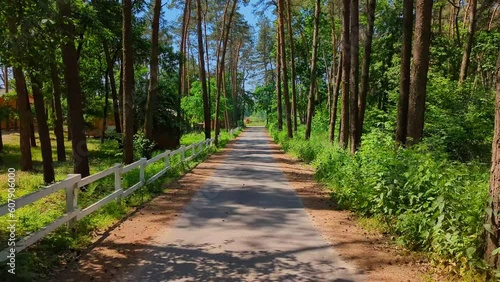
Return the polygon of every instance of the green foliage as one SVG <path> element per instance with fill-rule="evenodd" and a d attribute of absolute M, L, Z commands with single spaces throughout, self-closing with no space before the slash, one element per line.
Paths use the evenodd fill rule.
<path fill-rule="evenodd" d="M 476 163 L 466 164 L 448 161 L 445 153 L 431 150 L 431 145 L 425 143 L 408 149 L 396 147 L 391 136 L 382 130 L 376 129 L 364 136 L 361 149 L 354 155 L 329 143 L 325 132 L 314 131 L 310 141 L 306 142 L 301 136 L 304 129 L 300 128 L 296 138 L 288 140 L 285 132 L 277 132 L 275 125 L 270 125 L 269 129 L 274 139 L 282 145 L 283 149 L 295 155 L 300 159 L 313 164 L 317 170 L 316 177 L 334 190 L 334 198 L 341 207 L 348 208 L 364 216 L 381 218 L 386 224 L 389 232 L 398 236 L 398 242 L 411 249 L 430 252 L 438 259 L 444 259 L 458 264 L 459 268 L 466 269 L 483 265 L 481 256 L 484 210 L 487 197 L 488 169 Z"/>
<path fill-rule="evenodd" d="M 144 133 L 141 131 L 134 135 L 133 143 L 134 147 L 134 152 L 136 155 L 136 159 L 143 158 L 145 158 L 149 159 L 152 157 L 156 144 L 155 142 L 145 137 Z"/>
<path fill-rule="evenodd" d="M 193 81 L 191 88 L 191 95 L 183 97 L 181 101 L 181 106 L 184 112 L 186 117 L 193 123 L 201 123 L 204 121 L 203 108 L 203 99 L 201 85 L 201 81 Z M 213 120 L 215 118 L 216 88 L 215 81 L 211 79 L 210 88 L 210 102 L 211 116 Z M 227 100 L 222 94 L 220 100 L 219 116 L 222 117 L 224 116 L 224 111 L 229 108 L 228 98 Z"/>

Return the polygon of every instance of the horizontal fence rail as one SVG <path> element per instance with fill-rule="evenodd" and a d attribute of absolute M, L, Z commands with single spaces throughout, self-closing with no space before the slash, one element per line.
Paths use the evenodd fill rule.
<path fill-rule="evenodd" d="M 150 159 L 143 158 L 133 163 L 127 165 L 117 164 L 110 168 L 92 175 L 82 178 L 80 174 L 70 174 L 62 181 L 48 186 L 40 190 L 16 199 L 15 204 L 16 209 L 18 209 L 59 191 L 64 189 L 66 193 L 66 211 L 63 215 L 39 230 L 19 240 L 16 244 L 16 253 L 21 251 L 44 237 L 59 227 L 65 224 L 69 226 L 114 200 L 119 200 L 128 196 L 140 188 L 157 180 L 171 169 L 176 167 L 195 158 L 201 153 L 214 146 L 214 139 L 206 139 L 206 140 L 186 146 L 183 145 L 179 148 L 173 151 L 168 150 Z M 78 194 L 81 188 L 86 186 L 110 175 L 114 175 L 114 192 L 100 199 L 89 206 L 82 210 L 78 207 Z M 135 169 L 139 169 L 140 174 L 140 178 L 139 182 L 126 189 L 122 188 L 122 176 Z M 146 180 L 145 175 L 146 167 L 159 161 L 163 161 L 164 168 Z M 9 247 L 0 252 L 0 263 L 6 260 L 11 247 Z M 0 217 L 9 213 L 9 205 L 6 203 L 0 206 Z M 171 164 L 172 156 L 179 155 L 179 161 L 175 164 Z M 231 138 L 239 128 L 229 130 Z M 186 159 L 186 152 L 191 152 L 190 156 Z"/>

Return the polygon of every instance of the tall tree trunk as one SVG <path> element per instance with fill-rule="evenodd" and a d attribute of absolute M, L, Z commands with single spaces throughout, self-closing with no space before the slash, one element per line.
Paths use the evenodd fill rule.
<path fill-rule="evenodd" d="M 358 100 L 358 124 L 357 128 L 356 145 L 358 149 L 361 144 L 361 138 L 363 130 L 363 126 L 365 114 L 366 106 L 366 100 L 369 87 L 369 75 L 371 58 L 372 46 L 372 41 L 374 26 L 376 4 L 376 0 L 368 0 L 367 9 L 367 23 L 366 38 L 364 44 L 364 53 L 362 65 L 361 86 L 359 95 Z"/>
<path fill-rule="evenodd" d="M 458 20 L 459 22 L 460 6 L 460 0 L 458 1 L 458 5 L 455 6 L 454 24 L 456 35 L 457 43 L 460 48 L 462 46 L 460 30 Z"/>
<path fill-rule="evenodd" d="M 309 140 L 311 133 L 311 128 L 312 120 L 314 112 L 314 95 L 316 91 L 317 85 L 316 77 L 317 65 L 317 59 L 318 45 L 319 37 L 318 39 L 319 21 L 321 4 L 321 0 L 316 0 L 315 9 L 314 20 L 313 41 L 313 45 L 311 61 L 310 76 L 310 84 L 308 101 L 306 123 L 305 140 Z"/>
<path fill-rule="evenodd" d="M 466 43 L 461 65 L 459 79 L 459 84 L 460 86 L 467 77 L 467 72 L 470 62 L 470 57 L 473 43 L 474 39 L 475 27 L 477 21 L 476 17 L 477 5 L 477 0 L 472 0 L 469 2 L 470 12 L 470 21 Z"/>
<path fill-rule="evenodd" d="M 351 16 L 350 20 L 351 46 L 351 58 L 350 81 L 350 149 L 351 153 L 355 153 L 358 148 L 357 140 L 358 136 L 358 107 L 359 85 L 359 0 L 351 0 Z"/>
<path fill-rule="evenodd" d="M 16 104 L 20 122 L 20 149 L 21 157 L 20 162 L 21 166 L 21 170 L 27 171 L 33 169 L 32 162 L 32 158 L 30 142 L 30 136 L 31 128 L 30 130 L 31 113 L 29 110 L 29 102 L 26 98 L 28 94 L 25 77 L 22 68 L 19 66 L 14 66 L 13 71 L 17 96 L 17 100 Z M 17 38 L 17 25 L 20 20 L 18 15 L 9 16 L 8 25 L 9 33 L 13 38 Z M 23 11 L 15 11 L 19 14 Z M 21 5 L 18 9 L 22 9 Z"/>
<path fill-rule="evenodd" d="M 146 106 L 145 114 L 144 129 L 145 137 L 151 140 L 153 139 L 153 116 L 156 109 L 156 101 L 159 91 L 158 87 L 159 65 L 158 55 L 159 55 L 158 47 L 159 43 L 159 25 L 161 9 L 161 0 L 155 0 L 154 9 L 153 19 L 151 28 L 152 32 L 151 37 L 152 45 L 150 61 L 150 75 L 149 88 Z"/>
<path fill-rule="evenodd" d="M 343 19 L 342 23 L 343 27 L 342 35 L 343 39 L 342 48 L 342 61 L 343 65 L 342 80 L 342 92 L 341 123 L 340 130 L 339 143 L 340 147 L 345 148 L 347 147 L 349 138 L 349 106 L 350 80 L 351 58 L 350 41 L 351 43 L 350 34 L 350 0 L 343 0 Z"/>
<path fill-rule="evenodd" d="M 44 99 L 42 91 L 42 84 L 40 78 L 33 74 L 29 77 L 31 78 L 33 95 L 37 121 L 38 127 L 38 131 L 40 140 L 41 148 L 43 169 L 44 181 L 46 183 L 51 183 L 55 181 L 55 178 L 53 164 L 52 152 L 50 136 L 45 109 L 44 103 Z"/>
<path fill-rule="evenodd" d="M 438 20 L 438 32 L 441 36 L 442 32 L 442 17 L 443 5 L 441 5 L 439 9 Z"/>
<path fill-rule="evenodd" d="M 282 97 L 281 76 L 281 49 L 279 46 L 281 45 L 279 33 L 280 26 L 278 26 L 277 39 L 276 63 L 276 91 L 277 103 L 277 107 L 278 131 L 282 131 L 283 127 L 282 108 Z"/>
<path fill-rule="evenodd" d="M 64 69 L 65 79 L 67 87 L 67 96 L 71 130 L 74 171 L 74 173 L 79 173 L 83 177 L 90 175 L 87 144 L 86 139 L 84 124 L 82 100 L 82 96 L 76 50 L 74 43 L 75 28 L 71 22 L 62 20 L 71 17 L 71 2 L 67 0 L 58 0 L 58 4 L 60 20 L 60 24 L 65 32 L 71 36 L 62 45 L 62 57 L 65 68 Z"/>
<path fill-rule="evenodd" d="M 123 113 L 123 87 L 123 49 L 120 56 L 121 57 L 120 64 L 119 81 L 120 81 L 119 85 L 118 96 L 118 107 L 120 119 L 120 126 L 122 130 L 122 134 L 124 129 L 124 125 L 125 119 Z"/>
<path fill-rule="evenodd" d="M 284 24 L 285 19 L 284 16 L 284 0 L 278 0 L 278 11 L 279 15 L 278 18 L 278 24 L 281 28 L 279 30 L 279 35 L 281 39 L 279 47 L 281 50 L 281 62 L 283 73 L 282 71 L 283 81 L 283 94 L 285 102 L 285 114 L 286 118 L 287 134 L 288 138 L 293 138 L 292 122 L 291 117 L 291 111 L 290 98 L 288 84 L 287 60 L 286 55 Z"/>
<path fill-rule="evenodd" d="M 232 93 L 233 115 L 233 127 L 236 127 L 237 123 L 237 120 L 239 120 L 238 98 L 238 72 L 239 54 L 243 41 L 239 40 L 238 44 L 235 51 L 233 62 L 232 83 Z"/>
<path fill-rule="evenodd" d="M 34 119 L 34 118 L 33 114 L 31 110 L 31 106 L 29 100 L 29 95 L 27 91 L 26 96 L 25 100 L 26 99 L 27 100 L 28 110 L 30 113 L 31 118 L 30 121 L 30 139 L 31 147 L 37 147 L 35 132 Z"/>
<path fill-rule="evenodd" d="M 210 67 L 209 48 L 208 44 L 209 40 L 207 30 L 207 18 L 206 18 L 208 11 L 208 0 L 205 0 L 205 7 L 203 11 L 203 23 L 204 33 L 203 31 L 204 36 L 205 50 L 206 62 L 206 66 L 207 70 L 206 71 L 207 76 L 208 90 L 207 88 L 208 93 L 209 101 L 211 100 L 211 76 Z"/>
<path fill-rule="evenodd" d="M 218 46 L 219 49 L 217 59 L 217 78 L 216 82 L 217 86 L 216 106 L 215 119 L 215 144 L 218 145 L 218 137 L 220 130 L 219 116 L 220 102 L 221 92 L 223 91 L 222 86 L 223 88 L 224 72 L 225 56 L 227 49 L 227 44 L 231 27 L 232 20 L 237 4 L 237 0 L 234 0 L 231 10 L 228 18 L 226 14 L 228 6 L 230 2 L 227 2 L 226 8 L 222 20 L 223 24 L 221 37 Z"/>
<path fill-rule="evenodd" d="M 14 76 L 15 80 L 17 96 L 17 109 L 19 114 L 20 126 L 20 141 L 21 163 L 21 170 L 27 171 L 33 169 L 32 162 L 32 158 L 30 140 L 31 129 L 30 128 L 31 113 L 28 109 L 26 102 L 27 91 L 25 77 L 23 71 L 20 67 L 13 67 Z"/>
<path fill-rule="evenodd" d="M 50 64 L 51 72 L 51 77 L 54 95 L 54 106 L 55 118 L 54 133 L 56 137 L 57 159 L 60 163 L 66 161 L 65 146 L 64 142 L 63 119 L 63 115 L 61 101 L 61 82 L 59 76 L 59 71 L 57 65 L 55 61 Z"/>
<path fill-rule="evenodd" d="M 227 101 L 228 101 L 227 96 L 226 76 L 225 72 L 225 69 L 224 67 L 223 74 L 223 78 L 222 82 L 223 92 L 225 100 L 224 120 L 224 121 L 226 132 L 229 132 L 230 124 L 230 117 L 229 115 Z"/>
<path fill-rule="evenodd" d="M 489 22 L 488 27 L 488 31 L 491 31 L 491 26 L 492 28 L 493 21 L 495 18 L 497 10 L 500 8 L 500 5 L 496 5 L 492 13 L 492 15 Z"/>
<path fill-rule="evenodd" d="M 291 0 L 286 0 L 287 6 L 287 16 L 288 20 L 287 22 L 289 39 L 290 49 L 290 56 L 291 78 L 292 101 L 293 117 L 293 128 L 296 133 L 298 125 L 297 118 L 297 102 L 296 85 L 296 81 L 295 58 L 295 52 L 293 34 L 292 27 L 291 4 Z"/>
<path fill-rule="evenodd" d="M 342 53 L 339 59 L 339 63 L 337 69 L 336 79 L 335 83 L 335 87 L 332 94 L 333 94 L 333 101 L 331 107 L 330 119 L 329 132 L 329 141 L 332 142 L 334 141 L 335 129 L 336 125 L 337 113 L 337 109 L 339 94 L 341 78 L 342 70 L 343 66 L 342 57 Z"/>
<path fill-rule="evenodd" d="M 413 0 L 404 0 L 403 5 L 403 15 L 402 38 L 400 77 L 400 82 L 398 107 L 397 124 L 395 140 L 400 144 L 406 144 L 408 117 L 408 112 L 410 89 L 411 59 L 412 42 L 413 22 Z"/>
<path fill-rule="evenodd" d="M 133 98 L 135 89 L 134 74 L 134 65 L 133 56 L 134 52 L 133 48 L 132 31 L 132 4 L 131 0 L 123 0 L 123 23 L 122 27 L 123 57 L 123 114 L 124 120 L 123 124 L 124 128 L 123 147 L 123 161 L 126 165 L 132 163 L 134 159 L 133 152 L 134 119 Z"/>
<path fill-rule="evenodd" d="M 328 85 L 329 93 L 327 108 L 330 109 L 331 114 L 332 105 L 331 105 L 334 93 L 333 95 L 334 82 L 336 79 L 335 75 L 337 68 L 336 64 L 337 54 L 337 37 L 335 23 L 335 0 L 329 0 L 328 2 L 330 21 L 331 36 L 332 48 L 332 61 L 329 73 L 329 81 Z M 326 64 L 326 58 L 325 60 L 325 66 Z"/>
<path fill-rule="evenodd" d="M 8 93 L 9 91 L 9 81 L 8 68 L 6 65 L 4 68 L 4 81 L 5 93 Z"/>
<path fill-rule="evenodd" d="M 188 31 L 189 23 L 190 19 L 191 5 L 191 0 L 186 0 L 185 2 L 183 14 L 181 41 L 180 45 L 179 74 L 179 81 L 177 103 L 177 120 L 180 125 L 182 122 L 182 117 L 181 113 L 182 111 L 181 104 L 181 100 L 183 96 L 187 96 L 187 87 L 186 83 L 187 69 L 188 62 L 186 58 L 187 56 L 186 51 Z"/>
<path fill-rule="evenodd" d="M 204 123 L 205 139 L 210 139 L 211 133 L 211 117 L 210 104 L 207 89 L 206 73 L 205 69 L 204 50 L 202 28 L 202 13 L 201 0 L 197 0 L 197 30 L 198 48 L 199 68 L 201 85 L 202 85 L 203 106 L 204 110 Z"/>
<path fill-rule="evenodd" d="M 485 242 L 486 240 L 485 249 L 485 258 L 489 265 L 496 269 L 500 268 L 499 256 L 492 254 L 492 251 L 500 247 L 500 198 L 500 51 L 497 58 L 496 71 L 496 87 L 495 118 L 494 133 L 492 145 L 492 160 L 489 193 L 491 200 L 488 204 L 489 210 L 486 222 L 488 232 L 485 232 Z"/>
<path fill-rule="evenodd" d="M 109 95 L 109 79 L 108 72 L 107 69 L 104 75 L 105 79 L 105 102 L 103 112 L 103 120 L 101 136 L 101 144 L 103 144 L 106 136 L 105 136 L 107 128 L 107 117 L 108 113 Z"/>
<path fill-rule="evenodd" d="M 114 58 L 112 59 L 110 55 L 107 41 L 104 41 L 103 46 L 107 64 L 107 76 L 109 80 L 109 85 L 111 89 L 112 100 L 113 104 L 113 111 L 115 127 L 115 131 L 118 133 L 122 133 L 119 105 L 118 100 L 118 95 L 117 93 L 113 67 L 116 59 L 116 53 Z M 120 94 L 121 96 L 121 91 Z"/>
<path fill-rule="evenodd" d="M 409 143 L 413 144 L 419 142 L 423 136 L 425 107 L 427 78 L 429 63 L 429 50 L 431 38 L 431 28 L 432 10 L 433 0 L 417 0 L 416 16 L 413 55 L 413 66 L 411 78 L 409 103 L 407 136 L 410 137 Z"/>

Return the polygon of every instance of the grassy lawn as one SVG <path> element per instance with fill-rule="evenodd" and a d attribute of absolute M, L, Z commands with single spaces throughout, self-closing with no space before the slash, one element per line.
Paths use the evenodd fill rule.
<path fill-rule="evenodd" d="M 148 200 L 163 192 L 162 184 L 179 177 L 184 173 L 185 169 L 193 166 L 202 161 L 211 151 L 203 153 L 188 163 L 169 170 L 166 174 L 156 181 L 139 189 L 119 203 L 112 202 L 78 222 L 70 229 L 62 227 L 57 230 L 24 252 L 19 253 L 16 258 L 17 264 L 16 268 L 21 275 L 16 276 L 21 280 L 30 281 L 34 279 L 43 279 L 45 273 L 49 272 L 51 266 L 56 265 L 65 260 L 68 254 L 86 247 L 92 242 L 93 235 L 96 231 L 106 229 L 136 207 Z M 19 171 L 20 154 L 18 133 L 11 133 L 3 136 L 4 146 L 4 151 L 0 153 L 0 183 L 7 183 L 7 169 L 16 168 L 16 198 L 33 192 L 43 188 L 42 160 L 40 147 L 32 148 L 34 172 Z M 66 203 L 64 191 L 59 191 L 22 208 L 16 210 L 16 234 L 18 240 L 23 237 L 40 229 L 64 213 Z M 90 170 L 92 174 L 105 170 L 120 162 L 122 157 L 115 140 L 106 140 L 102 145 L 99 139 L 89 138 L 88 143 Z M 114 188 L 114 174 L 85 187 L 78 195 L 78 206 L 82 209 L 113 192 Z M 56 181 L 64 180 L 67 175 L 73 173 L 73 164 L 71 158 L 71 141 L 65 141 L 68 162 L 54 162 Z M 0 221 L 0 251 L 7 247 L 8 225 L 7 216 L 1 216 Z M 125 190 L 139 181 L 139 169 L 135 169 L 124 175 L 122 181 L 122 185 Z M 192 133 L 184 135 L 181 139 L 181 144 L 186 146 L 204 140 L 204 133 Z M 146 168 L 146 180 L 165 167 L 162 159 Z M 222 131 L 219 147 L 224 146 L 232 137 L 226 131 Z M 4 189 L 0 189 L 0 204 L 7 203 L 7 185 Z M 55 136 L 51 136 L 53 148 L 53 158 L 57 161 Z M 177 155 L 170 161 L 173 165 L 180 160 Z M 191 156 L 191 151 L 186 151 L 186 157 Z M 0 266 L 1 271 L 6 266 Z M 162 153 L 159 151 L 154 154 Z"/>

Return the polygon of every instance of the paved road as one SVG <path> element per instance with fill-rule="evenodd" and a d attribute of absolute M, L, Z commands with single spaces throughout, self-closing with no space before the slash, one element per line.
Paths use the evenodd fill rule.
<path fill-rule="evenodd" d="M 235 144 L 235 149 L 231 151 L 224 163 L 219 166 L 213 176 L 195 196 L 176 222 L 154 239 L 158 244 L 136 268 L 125 271 L 121 276 L 122 281 L 312 281 L 316 282 L 325 281 L 361 281 L 362 277 L 350 266 L 342 261 L 314 227 L 298 197 L 273 158 L 264 128 L 253 127 L 247 129 Z"/>

